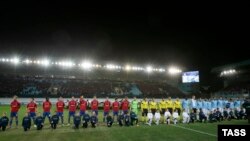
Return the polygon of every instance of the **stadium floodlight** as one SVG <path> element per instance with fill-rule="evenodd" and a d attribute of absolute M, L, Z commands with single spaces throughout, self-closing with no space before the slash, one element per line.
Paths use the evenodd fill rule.
<path fill-rule="evenodd" d="M 131 70 L 131 66 L 130 65 L 126 65 L 125 68 L 126 71 L 130 71 Z"/>
<path fill-rule="evenodd" d="M 11 59 L 10 58 L 10 62 L 15 63 L 13 64 L 18 64 L 20 62 L 19 58 L 15 57 Z"/>
<path fill-rule="evenodd" d="M 40 63 L 41 65 L 45 66 L 49 66 L 50 65 L 50 61 L 47 59 L 43 59 L 45 60 L 41 60 Z"/>
<path fill-rule="evenodd" d="M 158 71 L 161 72 L 165 72 L 165 69 L 161 68 L 160 67 Z"/>
<path fill-rule="evenodd" d="M 230 70 L 225 70 L 220 73 L 220 76 L 225 76 L 232 75 L 236 73 L 236 70 L 234 69 L 228 69 Z"/>
<path fill-rule="evenodd" d="M 98 64 L 96 64 L 92 66 L 95 66 L 93 67 L 99 68 L 102 66 Z"/>
<path fill-rule="evenodd" d="M 182 72 L 183 71 L 175 67 L 171 67 L 168 69 L 168 73 L 171 74 L 178 74 Z"/>
<path fill-rule="evenodd" d="M 110 70 L 112 70 L 116 68 L 115 65 L 111 64 L 107 64 L 109 65 L 106 65 L 106 68 Z"/>
<path fill-rule="evenodd" d="M 144 68 L 140 67 L 139 66 L 138 70 L 144 70 Z"/>
<path fill-rule="evenodd" d="M 93 66 L 93 64 L 89 61 L 83 61 L 81 64 L 81 68 L 85 70 L 88 70 L 92 68 Z"/>
<path fill-rule="evenodd" d="M 32 62 L 32 61 L 28 59 L 27 59 L 23 62 L 27 64 L 33 63 Z"/>
<path fill-rule="evenodd" d="M 59 64 L 57 65 L 65 67 L 69 67 L 69 68 L 74 66 L 74 63 L 71 61 L 62 61 L 57 63 Z"/>
<path fill-rule="evenodd" d="M 151 66 L 147 66 L 146 69 L 147 72 L 150 73 L 154 70 L 153 69 Z"/>
<path fill-rule="evenodd" d="M 7 60 L 4 58 L 2 58 L 1 61 L 4 62 Z"/>

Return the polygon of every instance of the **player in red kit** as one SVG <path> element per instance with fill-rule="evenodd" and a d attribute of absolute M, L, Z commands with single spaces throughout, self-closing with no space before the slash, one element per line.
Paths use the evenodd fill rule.
<path fill-rule="evenodd" d="M 44 121 L 47 116 L 50 122 L 50 110 L 52 106 L 51 102 L 50 102 L 48 97 L 46 97 L 46 99 L 43 103 L 43 115 Z"/>
<path fill-rule="evenodd" d="M 121 108 L 123 112 L 123 113 L 125 116 L 128 112 L 129 106 L 129 102 L 127 97 L 125 97 L 125 101 L 124 99 L 121 104 Z"/>
<path fill-rule="evenodd" d="M 108 97 L 106 97 L 106 99 L 103 104 L 103 108 L 104 112 L 103 122 L 107 121 L 106 120 L 107 115 L 109 115 L 110 108 L 111 106 L 111 102 L 110 102 Z"/>
<path fill-rule="evenodd" d="M 61 118 L 61 124 L 64 125 L 64 122 L 63 113 L 65 105 L 62 97 L 61 96 L 58 100 L 58 102 L 56 104 L 57 112 L 57 116 Z"/>
<path fill-rule="evenodd" d="M 92 101 L 91 102 L 91 108 L 92 112 L 95 112 L 95 115 L 98 116 L 98 107 L 99 103 L 97 99 L 96 100 L 96 96 L 94 96 Z"/>
<path fill-rule="evenodd" d="M 16 126 L 17 128 L 18 124 L 18 112 L 21 106 L 21 103 L 17 100 L 17 96 L 15 96 L 14 95 L 13 100 L 10 104 L 11 109 L 10 118 L 10 128 L 11 128 L 13 119 L 15 116 Z"/>
<path fill-rule="evenodd" d="M 32 119 L 34 123 L 34 127 L 36 127 L 35 123 L 36 113 L 37 105 L 34 101 L 34 98 L 31 98 L 29 103 L 27 105 L 27 110 L 29 114 L 29 117 L 32 118 Z"/>
<path fill-rule="evenodd" d="M 68 127 L 70 124 L 70 119 L 72 116 L 74 120 L 74 118 L 77 106 L 77 101 L 76 103 L 75 99 L 73 95 L 72 97 L 68 104 L 69 110 L 68 123 Z"/>
<path fill-rule="evenodd" d="M 81 96 L 80 99 L 79 103 L 80 105 L 80 115 L 82 118 L 85 114 L 87 108 L 87 104 L 88 105 L 86 100 L 85 100 L 83 96 Z"/>
<path fill-rule="evenodd" d="M 118 119 L 118 115 L 119 111 L 120 103 L 119 103 L 117 98 L 115 98 L 115 100 L 112 105 L 113 115 L 113 120 L 114 120 L 115 115 L 117 120 Z"/>

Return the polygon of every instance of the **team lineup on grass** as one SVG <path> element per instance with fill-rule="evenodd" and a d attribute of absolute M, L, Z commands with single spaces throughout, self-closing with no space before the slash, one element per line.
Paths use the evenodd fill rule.
<path fill-rule="evenodd" d="M 13 100 L 10 104 L 10 118 L 5 110 L 0 120 L 0 127 L 2 131 L 4 131 L 9 128 L 13 128 L 13 120 L 17 128 L 18 126 L 18 112 L 21 107 L 26 107 L 26 112 L 21 122 L 24 131 L 30 130 L 32 125 L 38 130 L 42 130 L 47 117 L 50 124 L 50 129 L 56 129 L 58 124 L 62 126 L 71 126 L 71 119 L 73 119 L 73 129 L 79 129 L 80 127 L 87 128 L 90 126 L 94 128 L 102 124 L 110 128 L 115 122 L 120 126 L 139 126 L 139 124 L 146 124 L 150 126 L 154 123 L 157 125 L 162 124 L 177 124 L 181 122 L 184 123 L 193 123 L 197 121 L 202 122 L 219 122 L 224 120 L 239 119 L 246 119 L 246 112 L 243 105 L 243 101 L 239 99 L 233 100 L 229 100 L 221 98 L 220 99 L 204 100 L 200 99 L 196 100 L 194 96 L 190 99 L 179 100 L 179 99 L 172 100 L 170 96 L 167 100 L 162 99 L 159 103 L 153 99 L 148 101 L 146 98 L 139 102 L 135 97 L 130 103 L 127 97 L 119 102 L 117 98 L 112 103 L 107 97 L 103 104 L 103 116 L 102 123 L 98 117 L 98 112 L 99 102 L 94 95 L 92 102 L 88 102 L 82 95 L 77 101 L 73 96 L 66 106 L 62 97 L 59 98 L 55 106 L 56 111 L 52 112 L 52 104 L 48 98 L 45 98 L 42 107 L 44 112 L 38 112 L 38 106 L 36 103 L 34 98 L 31 98 L 29 103 L 25 106 L 21 105 L 16 96 L 14 96 Z M 65 108 L 68 108 L 68 121 L 66 125 L 64 122 L 64 112 Z M 140 110 L 141 115 L 138 114 Z"/>

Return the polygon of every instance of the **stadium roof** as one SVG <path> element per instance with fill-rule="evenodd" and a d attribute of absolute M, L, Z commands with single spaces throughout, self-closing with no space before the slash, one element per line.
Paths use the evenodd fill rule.
<path fill-rule="evenodd" d="M 211 71 L 212 73 L 216 73 L 229 69 L 233 69 L 241 67 L 249 66 L 250 64 L 250 58 L 249 60 L 241 61 L 241 62 L 229 64 L 213 68 Z"/>

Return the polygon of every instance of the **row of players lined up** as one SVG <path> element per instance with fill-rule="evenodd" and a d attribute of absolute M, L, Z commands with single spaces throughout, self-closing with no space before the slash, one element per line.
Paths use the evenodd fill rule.
<path fill-rule="evenodd" d="M 233 114 L 231 112 L 227 113 L 227 110 L 225 110 L 223 116 L 222 113 L 218 110 L 220 109 L 215 110 L 209 114 L 209 117 L 206 117 L 202 110 L 203 109 L 198 109 L 199 113 L 195 115 L 194 110 L 189 114 L 185 109 L 182 113 L 182 122 L 185 123 L 193 123 L 197 120 L 201 122 L 205 122 L 209 119 L 209 122 L 215 122 L 219 121 L 219 122 L 225 119 L 229 119 L 233 118 Z M 92 113 L 92 116 L 89 115 L 87 110 L 81 119 L 80 112 L 76 112 L 73 119 L 73 127 L 78 130 L 81 124 L 83 128 L 87 128 L 89 123 L 89 121 L 94 129 L 97 125 L 98 121 L 98 119 L 95 112 Z M 118 118 L 118 122 L 119 126 L 133 126 L 134 124 L 138 126 L 138 116 L 132 111 L 131 111 L 126 114 L 120 113 L 119 112 Z M 175 110 L 171 116 L 171 113 L 167 109 L 164 114 L 164 119 L 163 121 L 168 124 L 170 124 L 171 120 L 174 124 L 176 124 L 180 121 L 180 117 L 178 113 L 178 110 Z M 158 109 L 155 113 L 155 115 L 152 114 L 151 110 L 149 110 L 147 114 L 147 123 L 150 127 L 154 119 L 155 124 L 158 125 L 161 119 L 160 111 Z M 27 112 L 26 115 L 23 117 L 22 124 L 24 131 L 26 131 L 30 130 L 31 126 L 31 118 Z M 41 116 L 40 112 L 38 112 L 38 116 L 36 117 L 35 118 L 35 123 L 37 130 L 42 130 L 42 129 L 44 125 L 44 117 Z M 51 129 L 56 129 L 59 121 L 59 117 L 56 111 L 55 114 L 50 118 L 49 118 L 51 126 Z M 1 130 L 1 127 L 4 132 L 6 128 L 9 120 L 5 113 L 4 112 L 2 118 L 0 118 L 0 128 Z M 106 123 L 107 127 L 111 127 L 114 121 L 112 116 L 108 113 L 106 119 Z M 240 113 L 238 119 L 242 119 L 246 118 L 247 115 L 244 113 L 242 116 Z"/>
<path fill-rule="evenodd" d="M 148 102 L 146 98 L 140 102 L 135 98 L 130 102 L 128 101 L 127 96 L 123 101 L 119 102 L 117 98 L 112 104 L 107 97 L 103 104 L 104 116 L 103 121 L 105 121 L 110 111 L 111 106 L 112 107 L 113 115 L 112 119 L 117 118 L 120 108 L 123 112 L 123 114 L 127 114 L 129 109 L 137 115 L 140 107 L 142 111 L 142 121 L 146 122 L 148 110 L 151 110 L 153 117 L 155 114 L 158 108 L 163 116 L 167 109 L 171 115 L 174 108 L 178 111 L 178 115 L 180 115 L 180 112 L 185 110 L 190 115 L 189 109 L 193 109 L 195 114 L 197 113 L 196 109 L 201 109 L 207 118 L 210 111 L 213 111 L 218 108 L 221 113 L 223 113 L 223 107 L 229 112 L 229 108 L 234 114 L 234 109 L 240 113 L 241 102 L 238 98 L 236 101 L 229 100 L 229 101 L 221 99 L 217 100 L 200 100 L 196 101 L 194 95 L 191 100 L 186 99 L 181 102 L 178 98 L 174 101 L 169 97 L 167 101 L 163 99 L 158 103 L 153 99 Z M 77 102 L 74 97 L 68 102 L 69 115 L 68 118 L 68 125 L 70 125 L 70 119 L 75 116 L 75 114 L 78 104 L 80 108 L 80 116 L 84 115 L 88 107 L 88 101 L 81 96 L 79 101 Z M 18 124 L 18 112 L 21 105 L 16 96 L 14 96 L 13 100 L 10 105 L 11 105 L 11 110 L 10 119 L 11 117 L 9 124 L 11 128 L 13 118 L 17 119 L 16 120 L 16 127 Z M 32 97 L 30 101 L 27 105 L 28 116 L 33 119 L 34 124 L 37 110 L 37 105 L 34 100 Z M 61 96 L 56 104 L 56 110 L 57 114 L 61 119 L 61 123 L 64 125 L 63 113 L 65 104 Z M 48 97 L 43 103 L 43 119 L 47 118 L 51 119 L 50 112 L 52 105 Z M 91 110 L 98 116 L 98 109 L 99 101 L 94 97 L 90 104 Z"/>

